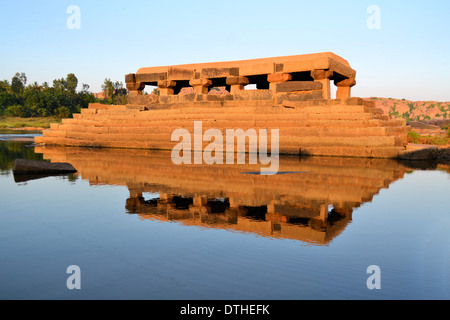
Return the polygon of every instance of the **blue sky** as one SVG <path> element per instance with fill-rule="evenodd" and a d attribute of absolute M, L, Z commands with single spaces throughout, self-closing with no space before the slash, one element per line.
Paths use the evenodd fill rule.
<path fill-rule="evenodd" d="M 450 61 L 450 2 L 446 0 L 438 1 L 390 1 L 372 0 L 314 1 L 286 0 L 206 1 L 200 0 L 178 1 L 143 1 L 25 0 L 20 1 L 0 0 L 0 80 L 10 80 L 16 72 L 26 72 L 29 82 L 48 82 L 74 72 L 80 83 L 88 83 L 94 92 L 98 92 L 105 78 L 124 82 L 124 74 L 136 72 L 140 67 L 259 58 L 330 51 L 345 58 L 358 73 L 353 95 L 363 97 L 373 96 L 425 100 L 450 101 Z M 65 25 L 70 15 L 66 11 L 70 5 L 77 5 L 81 11 L 80 29 L 71 30 Z M 371 4 L 380 7 L 381 29 L 370 30 L 366 22 L 373 15 L 366 11 Z"/>

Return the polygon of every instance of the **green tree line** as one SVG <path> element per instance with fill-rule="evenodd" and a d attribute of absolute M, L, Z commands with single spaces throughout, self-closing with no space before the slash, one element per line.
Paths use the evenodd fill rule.
<path fill-rule="evenodd" d="M 83 108 L 87 108 L 90 103 L 120 104 L 125 103 L 127 91 L 123 86 L 121 82 L 114 82 L 109 79 L 105 79 L 102 88 L 104 94 L 104 98 L 97 98 L 94 94 L 89 91 L 89 85 L 85 84 L 81 84 L 81 90 L 77 91 L 78 85 L 78 78 L 72 73 L 68 74 L 65 78 L 55 79 L 51 85 L 46 82 L 39 84 L 35 82 L 27 85 L 27 78 L 25 73 L 16 73 L 14 77 L 10 81 L 6 80 L 0 81 L 0 116 L 23 117 L 23 118 L 34 117 L 49 117 L 68 118 L 74 113 L 78 113 Z"/>

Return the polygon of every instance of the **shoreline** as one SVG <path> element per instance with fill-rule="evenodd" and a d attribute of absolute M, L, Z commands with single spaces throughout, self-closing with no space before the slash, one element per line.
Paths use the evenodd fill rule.
<path fill-rule="evenodd" d="M 15 128 L 5 128 L 5 130 L 20 131 L 27 131 L 38 132 L 42 133 L 46 128 L 40 127 L 17 127 Z"/>

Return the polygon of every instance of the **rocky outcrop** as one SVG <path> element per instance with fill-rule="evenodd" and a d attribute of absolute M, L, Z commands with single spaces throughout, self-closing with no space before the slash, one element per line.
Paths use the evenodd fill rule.
<path fill-rule="evenodd" d="M 26 175 L 37 174 L 41 175 L 46 174 L 57 174 L 74 173 L 78 171 L 70 164 L 68 163 L 51 163 L 43 161 L 36 161 L 20 159 L 16 159 L 14 163 L 13 170 L 14 175 L 19 175 L 23 174 Z"/>
<path fill-rule="evenodd" d="M 393 119 L 404 119 L 408 122 L 416 121 L 427 122 L 428 124 L 441 126 L 450 124 L 450 102 L 426 101 L 412 101 L 404 99 L 383 98 L 379 97 L 365 98 L 365 100 L 369 100 L 374 102 L 376 107 L 382 110 L 384 114 L 388 115 Z"/>

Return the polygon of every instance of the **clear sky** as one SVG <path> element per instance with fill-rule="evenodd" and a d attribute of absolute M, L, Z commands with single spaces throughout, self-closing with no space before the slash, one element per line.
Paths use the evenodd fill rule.
<path fill-rule="evenodd" d="M 205 1 L 201 0 L 143 1 L 110 0 L 106 1 L 62 0 L 0 0 L 0 80 L 10 80 L 16 72 L 25 72 L 29 83 L 36 81 L 41 84 L 74 72 L 80 83 L 89 83 L 93 92 L 98 92 L 105 78 L 123 82 L 125 74 L 136 72 L 140 67 L 259 58 L 331 51 L 345 58 L 357 72 L 357 84 L 353 90 L 353 96 L 366 97 L 375 96 L 405 99 L 450 101 L 450 1 L 353 0 L 331 1 L 273 0 Z M 69 29 L 66 23 L 73 15 L 66 11 L 71 4 L 80 8 L 80 29 Z M 379 19 L 368 8 L 373 5 L 380 9 Z"/>

